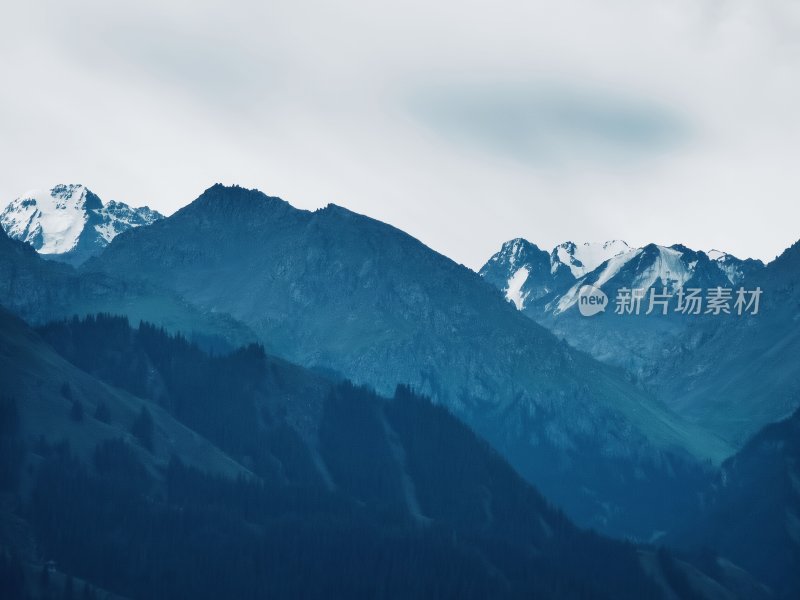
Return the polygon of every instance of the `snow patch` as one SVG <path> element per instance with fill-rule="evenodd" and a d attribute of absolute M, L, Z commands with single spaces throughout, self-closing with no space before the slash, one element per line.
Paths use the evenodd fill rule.
<path fill-rule="evenodd" d="M 621 240 L 613 240 L 600 243 L 592 243 L 588 242 L 578 245 L 571 242 L 562 243 L 553 251 L 551 272 L 555 272 L 560 264 L 566 265 L 570 270 L 573 276 L 577 279 L 593 271 L 603 263 L 612 258 L 632 251 L 627 243 Z"/>
<path fill-rule="evenodd" d="M 508 281 L 505 294 L 507 299 L 513 302 L 518 310 L 522 310 L 524 306 L 525 296 L 522 292 L 522 288 L 528 279 L 529 273 L 529 269 L 526 267 L 522 267 L 516 270 Z"/>
<path fill-rule="evenodd" d="M 585 284 L 583 279 L 572 286 L 558 301 L 553 314 L 558 314 L 562 313 L 575 304 L 579 295 L 579 291 Z"/>
<path fill-rule="evenodd" d="M 657 284 L 661 287 L 666 287 L 670 290 L 674 290 L 682 286 L 694 274 L 694 268 L 681 260 L 683 255 L 681 251 L 672 248 L 657 246 L 658 253 L 653 262 L 635 277 L 631 287 L 647 289 Z"/>
<path fill-rule="evenodd" d="M 49 190 L 31 190 L 8 205 L 0 216 L 0 222 L 10 237 L 30 243 L 42 254 L 57 254 L 67 252 L 74 248 L 88 218 L 85 206 L 87 189 L 79 184 L 68 186 L 57 186 Z"/>
<path fill-rule="evenodd" d="M 638 256 L 642 253 L 642 249 L 629 249 L 629 251 L 615 256 L 608 260 L 606 265 L 594 283 L 595 287 L 602 288 L 602 286 L 618 274 L 621 269 L 629 262 Z"/>
<path fill-rule="evenodd" d="M 564 312 L 576 303 L 578 299 L 580 289 L 585 285 L 589 284 L 595 287 L 600 288 L 618 274 L 623 267 L 634 258 L 640 255 L 643 250 L 629 248 L 627 252 L 615 256 L 609 259 L 602 265 L 599 273 L 594 280 L 587 276 L 583 277 L 577 282 L 563 295 L 559 299 L 554 310 L 554 314 L 559 314 Z"/>

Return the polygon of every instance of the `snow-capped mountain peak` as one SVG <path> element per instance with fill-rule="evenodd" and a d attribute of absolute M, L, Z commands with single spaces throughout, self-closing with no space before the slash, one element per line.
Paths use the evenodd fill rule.
<path fill-rule="evenodd" d="M 162 218 L 162 215 L 146 206 L 137 208 L 133 208 L 126 204 L 118 201 L 110 200 L 98 211 L 103 217 L 103 223 L 96 227 L 99 234 L 108 242 L 127 229 L 148 225 Z"/>
<path fill-rule="evenodd" d="M 150 224 L 163 216 L 147 207 L 134 208 L 120 202 L 111 201 L 104 205 L 100 198 L 86 187 L 79 184 L 61 185 L 45 190 L 34 190 L 27 192 L 9 203 L 0 215 L 0 224 L 10 237 L 30 244 L 41 254 L 75 263 L 81 262 L 102 249 L 118 234 L 130 228 Z"/>
<path fill-rule="evenodd" d="M 667 288 L 671 290 L 679 288 L 693 276 L 697 262 L 681 249 L 650 244 L 643 249 L 649 256 L 650 260 L 642 262 L 642 267 L 633 279 L 632 287 L 646 289 L 654 286 Z"/>
<path fill-rule="evenodd" d="M 492 256 L 479 273 L 482 277 L 500 289 L 504 294 L 507 300 L 511 301 L 520 311 L 524 308 L 527 301 L 537 299 L 551 292 L 553 288 L 553 277 L 550 273 L 549 253 L 522 238 L 515 238 L 503 244 L 499 252 Z"/>
<path fill-rule="evenodd" d="M 711 249 L 706 252 L 706 254 L 711 261 L 717 261 L 726 257 L 731 256 L 725 252 L 715 249 Z"/>
<path fill-rule="evenodd" d="M 724 274 L 732 285 L 739 285 L 750 273 L 764 266 L 762 262 L 757 260 L 749 259 L 742 260 L 728 253 L 714 249 L 711 249 L 705 253 L 711 261 L 715 263 Z"/>
<path fill-rule="evenodd" d="M 564 242 L 547 253 L 528 241 L 518 238 L 505 243 L 499 252 L 493 256 L 478 273 L 501 291 L 520 310 L 536 313 L 558 315 L 575 306 L 580 288 L 587 283 L 611 293 L 619 287 L 668 289 L 670 293 L 689 283 L 699 286 L 718 285 L 739 285 L 751 275 L 764 268 L 763 262 L 750 259 L 742 260 L 722 251 L 699 252 L 679 244 L 668 246 L 649 244 L 640 248 L 632 247 L 622 240 L 615 240 L 599 243 L 584 243 Z"/>
<path fill-rule="evenodd" d="M 579 278 L 594 270 L 603 263 L 611 258 L 630 252 L 632 248 L 625 242 L 621 240 L 611 240 L 605 242 L 595 243 L 588 242 L 578 245 L 570 241 L 558 245 L 551 253 L 551 269 L 553 273 L 562 268 L 567 267 L 575 279 Z"/>
<path fill-rule="evenodd" d="M 96 196 L 88 198 L 89 206 L 87 207 L 88 190 L 82 185 L 58 185 L 49 190 L 32 190 L 11 202 L 0 216 L 0 223 L 10 237 L 30 243 L 42 254 L 58 254 L 68 252 L 74 248 L 88 218 L 88 211 L 103 206 L 98 202 L 93 202 Z"/>
<path fill-rule="evenodd" d="M 530 254 L 534 253 L 541 252 L 537 246 L 529 242 L 523 238 L 515 238 L 506 242 L 502 245 L 501 250 L 490 258 L 490 262 L 503 262 L 512 268 L 526 263 L 530 258 Z"/>

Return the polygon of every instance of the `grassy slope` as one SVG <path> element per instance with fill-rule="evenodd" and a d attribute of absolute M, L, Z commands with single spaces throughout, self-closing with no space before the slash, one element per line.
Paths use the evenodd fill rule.
<path fill-rule="evenodd" d="M 19 320 L 0 309 L 0 393 L 15 397 L 19 408 L 23 436 L 35 442 L 41 435 L 49 443 L 68 441 L 73 451 L 82 456 L 89 456 L 99 442 L 122 437 L 133 441 L 144 463 L 153 469 L 166 463 L 173 453 L 183 456 L 187 463 L 211 472 L 232 476 L 247 473 L 246 469 L 232 460 L 212 444 L 175 420 L 157 405 L 102 383 L 65 361 Z M 147 406 L 155 421 L 154 452 L 150 453 L 136 444 L 129 431 L 142 406 Z M 68 384 L 73 398 L 83 404 L 84 416 L 82 421 L 76 422 L 70 416 L 72 401 L 61 395 L 62 384 Z M 97 405 L 103 402 L 108 406 L 111 416 L 110 425 L 93 418 Z"/>

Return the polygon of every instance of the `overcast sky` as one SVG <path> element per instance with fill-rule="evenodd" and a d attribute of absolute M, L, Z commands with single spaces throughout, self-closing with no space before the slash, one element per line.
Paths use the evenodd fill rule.
<path fill-rule="evenodd" d="M 769 260 L 800 237 L 800 3 L 790 0 L 689 0 L 361 2 L 239 1 L 1 2 L 0 8 L 0 206 L 30 189 L 82 182 L 102 197 L 174 212 L 216 181 L 253 187 L 307 209 L 333 202 L 398 226 L 457 261 L 477 269 L 506 239 L 522 236 L 547 249 L 560 242 L 623 239 L 634 245 L 678 243 Z"/>

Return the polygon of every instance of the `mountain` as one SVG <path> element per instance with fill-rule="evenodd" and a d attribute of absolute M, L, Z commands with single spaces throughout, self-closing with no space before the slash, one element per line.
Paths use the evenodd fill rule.
<path fill-rule="evenodd" d="M 720 251 L 698 252 L 678 244 L 669 247 L 650 244 L 641 248 L 634 248 L 619 240 L 578 245 L 572 242 L 564 242 L 548 253 L 521 237 L 504 243 L 499 252 L 492 256 L 478 272 L 482 277 L 509 296 L 511 290 L 519 290 L 521 295 L 516 307 L 534 317 L 563 313 L 575 306 L 578 289 L 586 283 L 613 292 L 622 287 L 635 288 L 666 287 L 672 290 L 682 286 L 712 285 L 735 286 L 763 270 L 764 264 L 754 259 L 742 260 Z"/>
<path fill-rule="evenodd" d="M 724 252 L 715 249 L 705 252 L 709 258 L 717 263 L 719 267 L 726 275 L 732 285 L 737 285 L 750 278 L 755 274 L 761 271 L 764 265 L 761 261 L 749 258 L 743 260 Z"/>
<path fill-rule="evenodd" d="M 532 253 L 540 262 L 536 277 L 519 277 L 520 266 L 502 258 L 508 254 L 508 248 L 533 246 L 522 239 L 506 244 L 480 271 L 485 280 L 503 291 L 511 280 L 523 291 L 550 288 L 551 294 L 525 296 L 521 311 L 577 347 L 603 361 L 623 367 L 640 386 L 648 390 L 673 411 L 738 448 L 764 425 L 788 417 L 800 404 L 800 367 L 794 358 L 800 350 L 797 322 L 800 317 L 800 250 L 797 243 L 766 267 L 759 261 L 739 259 L 719 251 L 701 252 L 678 245 L 667 247 L 651 245 L 621 253 L 603 263 L 593 271 L 567 284 L 548 278 L 542 252 Z M 667 314 L 618 315 L 610 309 L 586 319 L 577 309 L 578 292 L 584 284 L 603 289 L 612 304 L 621 289 L 643 288 L 672 294 L 672 305 Z M 720 287 L 732 290 L 731 309 L 737 288 L 761 291 L 758 314 L 684 315 L 676 312 L 677 292 L 680 287 L 707 290 Z M 649 307 L 643 301 L 642 314 Z"/>
<path fill-rule="evenodd" d="M 573 242 L 564 242 L 552 250 L 550 255 L 553 274 L 565 270 L 569 271 L 574 278 L 579 278 L 593 271 L 603 263 L 615 257 L 628 253 L 632 250 L 625 241 L 618 240 L 613 240 L 601 243 L 585 243 L 578 245 Z"/>
<path fill-rule="evenodd" d="M 662 359 L 662 349 L 673 340 L 680 340 L 693 321 L 718 318 L 705 315 L 687 315 L 677 312 L 676 291 L 681 288 L 706 290 L 718 287 L 731 288 L 723 271 L 704 254 L 679 245 L 668 247 L 651 244 L 642 248 L 634 249 L 610 259 L 588 274 L 578 279 L 561 295 L 550 300 L 546 306 L 531 307 L 526 314 L 535 313 L 537 321 L 574 346 L 605 362 L 623 367 L 639 381 L 658 366 Z M 646 294 L 665 292 L 673 297 L 665 315 L 654 305 L 655 310 L 649 314 L 648 296 L 642 301 L 639 314 L 618 314 L 616 299 L 625 289 L 630 290 L 641 289 Z M 606 311 L 589 318 L 584 317 L 578 310 L 579 291 L 586 285 L 590 285 L 603 291 L 608 297 L 609 306 Z"/>
<path fill-rule="evenodd" d="M 0 311 L 0 491 L 16 501 L 0 503 L 0 548 L 19 565 L 12 599 L 39 588 L 42 597 L 69 596 L 73 579 L 87 582 L 84 596 L 92 597 L 92 585 L 129 598 L 350 597 L 732 598 L 739 597 L 729 570 L 710 576 L 692 563 L 665 552 L 612 540 L 578 529 L 554 509 L 491 448 L 446 411 L 401 386 L 390 399 L 267 356 L 257 345 L 213 357 L 186 341 L 145 323 L 133 330 L 125 319 L 102 315 L 47 324 L 35 332 L 9 314 Z M 55 562 L 64 591 L 56 589 L 44 561 Z"/>
<path fill-rule="evenodd" d="M 524 239 L 519 238 L 506 242 L 498 253 L 492 256 L 479 272 L 480 276 L 503 292 L 507 300 L 512 302 L 520 311 L 544 298 L 549 298 L 560 291 L 568 288 L 574 281 L 572 270 L 563 262 L 555 262 L 557 255 L 555 250 L 550 254 Z"/>
<path fill-rule="evenodd" d="M 576 280 L 590 273 L 606 261 L 618 256 L 629 254 L 633 250 L 623 241 L 615 240 L 603 243 L 585 243 L 579 246 L 572 242 L 564 242 L 548 253 L 523 238 L 516 238 L 503 244 L 499 252 L 492 256 L 480 270 L 479 275 L 502 291 L 508 300 L 512 301 L 518 310 L 524 310 L 550 300 L 562 294 L 574 284 Z"/>
<path fill-rule="evenodd" d="M 691 548 L 708 547 L 746 568 L 774 590 L 777 598 L 798 598 L 800 592 L 800 409 L 787 419 L 767 426 L 750 439 L 741 451 L 724 463 L 721 473 L 704 494 L 704 509 L 688 517 L 684 526 L 669 534 L 670 542 Z"/>
<path fill-rule="evenodd" d="M 682 338 L 665 347 L 662 361 L 644 382 L 662 401 L 687 418 L 714 432 L 738 447 L 765 425 L 787 417 L 800 405 L 800 365 L 796 359 L 800 348 L 800 241 L 747 280 L 747 288 L 761 288 L 759 314 L 748 318 L 710 319 L 692 324 Z"/>
<path fill-rule="evenodd" d="M 32 324 L 40 324 L 54 319 L 100 312 L 124 311 L 133 321 L 146 320 L 175 331 L 183 331 L 211 347 L 230 348 L 256 339 L 255 334 L 242 324 L 227 315 L 201 311 L 172 292 L 146 284 L 125 282 L 116 277 L 99 273 L 80 273 L 71 266 L 58 261 L 46 260 L 27 243 L 11 239 L 0 227 L 0 305 Z"/>
<path fill-rule="evenodd" d="M 225 313 L 252 329 L 270 352 L 307 367 L 330 369 L 387 395 L 403 382 L 453 411 L 503 453 L 521 473 L 582 524 L 648 538 L 678 511 L 682 501 L 691 501 L 693 486 L 705 476 L 695 459 L 719 461 L 730 454 L 729 446 L 680 420 L 622 378 L 620 373 L 561 343 L 553 335 L 517 311 L 475 273 L 437 253 L 393 227 L 334 205 L 313 212 L 298 210 L 282 200 L 252 190 L 215 185 L 179 212 L 146 228 L 127 230 L 81 268 L 83 273 L 99 273 L 170 290 L 204 312 Z M 677 488 L 677 497 L 669 506 L 661 501 L 664 490 Z"/>
<path fill-rule="evenodd" d="M 117 234 L 132 228 L 149 225 L 162 218 L 161 214 L 147 207 L 136 208 L 112 200 L 104 205 L 99 197 L 82 185 L 58 185 L 48 190 L 37 190 L 28 192 L 9 203 L 0 215 L 0 225 L 11 238 L 26 242 L 42 255 L 73 264 L 78 264 L 101 251 Z"/>
<path fill-rule="evenodd" d="M 622 241 L 577 245 L 569 241 L 553 249 L 546 261 L 544 250 L 529 254 L 536 257 L 535 265 L 508 259 L 514 247 L 537 248 L 532 243 L 518 239 L 506 243 L 478 272 L 487 281 L 505 293 L 522 312 L 577 348 L 586 351 L 599 360 L 624 368 L 639 380 L 658 367 L 664 347 L 680 339 L 692 321 L 705 320 L 704 316 L 675 314 L 675 305 L 665 318 L 657 313 L 645 317 L 615 314 L 615 299 L 620 291 L 637 289 L 674 294 L 680 288 L 732 288 L 750 281 L 764 268 L 763 263 L 751 259 L 743 260 L 718 251 L 707 254 L 678 244 L 668 247 L 650 244 L 641 248 L 632 248 Z M 587 285 L 600 289 L 610 298 L 607 310 L 588 319 L 579 314 L 577 305 L 580 290 Z M 641 312 L 646 312 L 648 305 L 645 301 Z"/>

